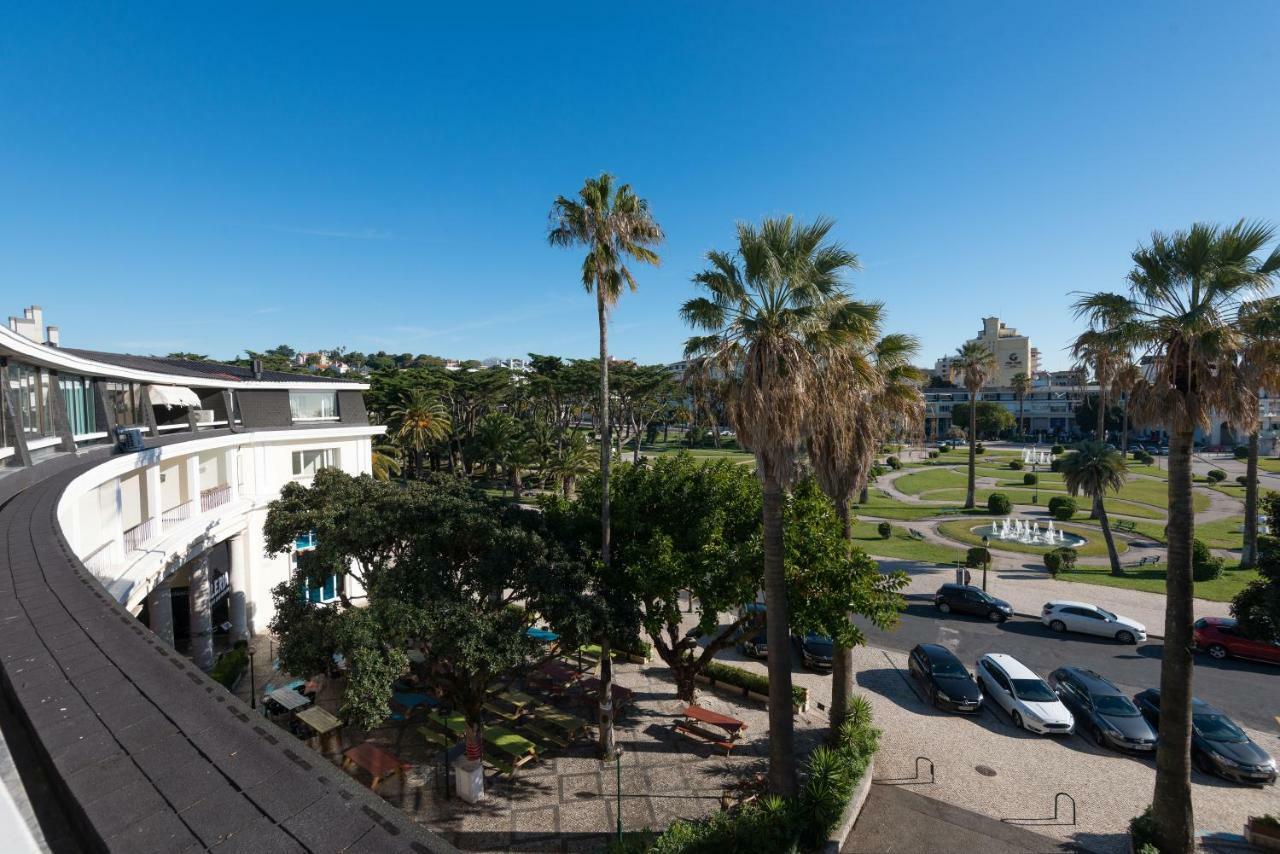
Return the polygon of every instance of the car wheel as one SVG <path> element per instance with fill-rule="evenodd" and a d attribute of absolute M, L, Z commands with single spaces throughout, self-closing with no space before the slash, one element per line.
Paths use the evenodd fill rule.
<path fill-rule="evenodd" d="M 1136 638 L 1130 631 L 1122 631 L 1116 634 L 1116 640 L 1123 644 L 1131 645 L 1136 643 Z"/>
<path fill-rule="evenodd" d="M 946 601 L 937 603 L 937 609 L 941 612 L 945 614 L 951 612 L 951 606 Z"/>
<path fill-rule="evenodd" d="M 1093 738 L 1096 744 L 1100 747 L 1107 747 L 1107 742 L 1100 727 L 1093 727 Z"/>
<path fill-rule="evenodd" d="M 1207 649 L 1208 654 L 1213 658 L 1217 660 L 1223 660 L 1227 658 L 1229 654 L 1225 646 L 1216 643 L 1210 645 Z"/>
<path fill-rule="evenodd" d="M 1050 624 L 1050 628 L 1054 631 L 1060 633 L 1065 632 L 1066 628 L 1063 621 L 1054 619 Z"/>
<path fill-rule="evenodd" d="M 1011 718 L 1014 725 L 1019 729 L 1025 729 L 1023 719 L 1018 711 L 1015 710 L 1011 712 Z"/>
<path fill-rule="evenodd" d="M 992 611 L 988 613 L 988 617 L 991 621 L 999 623 L 999 622 L 1003 622 L 1006 618 L 1004 614 L 998 611 Z"/>
<path fill-rule="evenodd" d="M 938 697 L 938 691 L 936 687 L 930 689 L 929 699 L 932 707 L 937 708 L 939 704 Z"/>

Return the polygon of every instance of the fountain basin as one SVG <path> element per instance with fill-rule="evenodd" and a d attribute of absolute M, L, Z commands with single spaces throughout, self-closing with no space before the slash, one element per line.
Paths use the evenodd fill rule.
<path fill-rule="evenodd" d="M 1029 526 L 1025 526 L 1016 531 L 1000 524 L 976 526 L 970 530 L 976 535 L 988 537 L 991 545 L 997 547 L 1002 543 L 1014 543 L 1025 546 L 1039 547 L 1048 550 L 1061 547 L 1078 548 L 1088 542 L 1085 537 L 1060 529 L 1053 529 L 1051 533 L 1043 526 L 1033 530 Z"/>

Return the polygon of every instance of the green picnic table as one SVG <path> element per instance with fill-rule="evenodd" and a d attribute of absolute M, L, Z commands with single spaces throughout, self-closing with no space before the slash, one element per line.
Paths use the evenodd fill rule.
<path fill-rule="evenodd" d="M 496 696 L 522 712 L 529 706 L 536 705 L 538 701 L 533 697 L 515 689 L 511 689 L 500 693 Z"/>
<path fill-rule="evenodd" d="M 548 706 L 538 706 L 533 712 L 535 718 L 562 732 L 571 737 L 576 735 L 587 727 L 588 722 L 581 718 Z"/>
<path fill-rule="evenodd" d="M 535 744 L 526 738 L 501 726 L 489 726 L 484 728 L 484 738 L 485 742 L 511 757 L 513 766 L 518 767 L 537 758 L 537 749 Z"/>

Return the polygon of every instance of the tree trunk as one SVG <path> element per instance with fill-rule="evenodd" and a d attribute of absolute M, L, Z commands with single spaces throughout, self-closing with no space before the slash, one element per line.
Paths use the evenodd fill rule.
<path fill-rule="evenodd" d="M 1168 502 L 1165 636 L 1160 680 L 1161 694 L 1153 810 L 1158 848 L 1167 854 L 1190 854 L 1194 849 L 1194 823 L 1190 782 L 1191 766 L 1192 628 L 1193 618 L 1192 547 L 1194 536 L 1191 460 L 1193 430 L 1179 426 L 1171 437 L 1168 466 Z"/>
<path fill-rule="evenodd" d="M 483 754 L 483 746 L 482 731 L 480 722 L 470 720 L 465 723 L 465 752 L 466 758 L 475 761 L 481 760 Z"/>
<path fill-rule="evenodd" d="M 1257 565 L 1258 513 L 1258 479 L 1259 433 L 1255 430 L 1249 435 L 1245 491 L 1245 518 L 1242 555 L 1240 565 L 1240 569 L 1253 568 Z"/>
<path fill-rule="evenodd" d="M 599 331 L 600 372 L 600 384 L 601 516 L 601 554 L 605 578 L 608 582 L 611 563 L 610 526 L 610 497 L 609 480 L 611 449 L 611 438 L 609 418 L 609 389 L 607 331 L 607 312 L 602 291 L 603 277 L 597 277 L 596 290 Z M 601 641 L 602 654 L 599 699 L 599 732 L 598 747 L 602 758 L 611 758 L 614 748 L 612 693 L 612 669 L 609 654 L 610 647 L 607 629 Z"/>
<path fill-rule="evenodd" d="M 1105 542 L 1107 547 L 1112 576 L 1124 576 L 1124 571 L 1121 566 L 1109 520 L 1101 496 L 1095 498 L 1097 512 Z"/>
<path fill-rule="evenodd" d="M 833 645 L 832 678 L 832 691 L 829 718 L 831 735 L 834 738 L 847 716 L 849 701 L 852 691 L 853 659 L 852 648 L 836 641 Z M 852 549 L 852 520 L 848 499 L 842 496 L 835 500 L 835 506 L 842 525 L 842 535 L 848 548 Z"/>
<path fill-rule="evenodd" d="M 782 487 L 768 465 L 760 465 L 765 473 L 763 481 L 764 583 L 766 598 L 766 636 L 770 653 L 768 657 L 769 691 L 768 711 L 769 725 L 769 786 L 774 795 L 789 796 L 795 793 L 797 783 L 795 757 L 791 662 L 789 653 L 789 611 L 783 559 Z"/>
<path fill-rule="evenodd" d="M 519 468 L 512 468 L 510 471 L 510 480 L 513 499 L 518 502 L 522 496 L 522 487 L 523 487 L 521 474 Z"/>
<path fill-rule="evenodd" d="M 1025 436 L 1026 432 L 1024 412 L 1025 408 L 1025 396 L 1019 396 L 1019 415 L 1018 432 L 1020 441 L 1025 442 Z"/>
<path fill-rule="evenodd" d="M 696 688 L 696 680 L 694 676 L 694 668 L 682 667 L 672 669 L 676 680 L 677 695 L 678 699 L 688 704 L 693 704 L 695 700 Z"/>
<path fill-rule="evenodd" d="M 664 445 L 667 444 L 669 437 L 669 421 L 664 421 L 663 426 L 663 441 Z"/>
<path fill-rule="evenodd" d="M 969 432 L 968 455 L 967 491 L 964 509 L 971 509 L 975 507 L 976 457 L 976 412 L 977 392 L 971 392 L 969 403 Z"/>
<path fill-rule="evenodd" d="M 1129 419 L 1128 406 L 1128 398 L 1126 393 L 1123 404 L 1122 413 L 1121 454 L 1123 459 L 1128 460 Z"/>

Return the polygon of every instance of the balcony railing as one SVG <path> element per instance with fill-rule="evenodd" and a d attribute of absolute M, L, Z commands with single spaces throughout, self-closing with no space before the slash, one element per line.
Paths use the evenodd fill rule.
<path fill-rule="evenodd" d="M 231 498 L 231 489 L 229 484 L 206 489 L 201 491 L 200 500 L 200 506 L 201 512 L 208 512 L 216 508 L 224 505 L 230 502 Z"/>
<path fill-rule="evenodd" d="M 97 548 L 84 558 L 83 563 L 95 576 L 104 577 L 111 575 L 114 568 L 118 561 L 113 542 L 107 542 Z"/>
<path fill-rule="evenodd" d="M 162 512 L 161 520 L 162 524 L 162 530 L 166 531 L 182 523 L 191 518 L 193 510 L 193 502 L 185 502 Z"/>
<path fill-rule="evenodd" d="M 154 538 L 156 531 L 156 519 L 149 519 L 125 531 L 123 537 L 124 549 L 126 553 L 142 550 L 145 543 Z"/>

